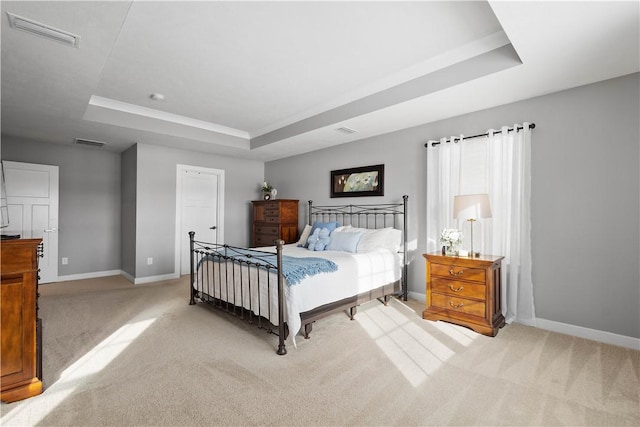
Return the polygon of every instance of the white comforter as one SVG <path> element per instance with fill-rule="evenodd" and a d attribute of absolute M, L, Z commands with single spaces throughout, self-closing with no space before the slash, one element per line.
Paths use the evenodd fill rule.
<path fill-rule="evenodd" d="M 320 306 L 359 294 L 399 280 L 401 276 L 401 255 L 387 250 L 359 254 L 336 251 L 312 251 L 290 244 L 283 247 L 283 255 L 295 257 L 321 257 L 334 261 L 338 266 L 338 271 L 329 273 L 321 273 L 304 279 L 298 284 L 291 286 L 284 284 L 286 309 L 284 316 L 290 331 L 292 342 L 295 346 L 295 335 L 300 331 L 301 325 L 300 314 Z M 271 273 L 270 281 L 275 291 L 271 291 L 271 311 L 267 305 L 267 294 L 266 285 L 261 287 L 260 306 L 258 310 L 257 280 L 257 270 L 252 268 L 248 274 L 246 267 L 241 269 L 235 265 L 235 276 L 229 266 L 227 271 L 229 279 L 234 278 L 236 285 L 235 296 L 230 293 L 230 302 L 235 301 L 237 306 L 242 299 L 244 307 L 269 319 L 274 325 L 278 325 L 277 306 L 277 279 L 275 274 Z M 209 272 L 209 285 L 202 279 L 204 275 L 201 271 L 197 274 L 196 285 L 197 289 L 222 300 L 227 300 L 227 292 L 225 286 L 220 287 L 217 283 L 218 274 L 212 274 L 213 268 L 205 263 L 200 267 Z M 260 282 L 267 284 L 266 271 L 260 268 Z M 275 252 L 275 246 L 258 249 L 264 251 Z M 249 275 L 252 285 L 250 302 L 249 298 Z M 241 279 L 243 290 L 241 297 L 240 286 Z M 225 275 L 223 270 L 222 279 Z M 210 283 L 216 282 L 215 286 Z"/>

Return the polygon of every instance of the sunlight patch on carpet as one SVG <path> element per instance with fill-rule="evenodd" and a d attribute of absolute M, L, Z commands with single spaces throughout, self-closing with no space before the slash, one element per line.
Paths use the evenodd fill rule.
<path fill-rule="evenodd" d="M 148 328 L 154 323 L 157 318 L 169 309 L 169 304 L 159 304 L 140 313 L 88 352 L 62 372 L 59 380 L 47 387 L 42 394 L 23 401 L 13 410 L 2 418 L 2 425 L 37 425 L 51 412 L 76 390 L 83 385 L 90 383 L 92 376 L 105 368 Z"/>
<path fill-rule="evenodd" d="M 433 322 L 433 325 L 454 340 L 465 347 L 470 345 L 478 336 L 477 333 L 467 328 L 457 325 L 442 321 Z"/>
<path fill-rule="evenodd" d="M 355 318 L 372 339 L 403 375 L 415 388 L 421 385 L 427 378 L 435 373 L 455 352 L 436 337 L 419 326 L 409 317 L 391 305 L 384 306 L 380 305 L 361 312 Z M 468 336 L 456 329 L 450 330 L 446 328 L 438 327 L 456 341 L 466 346 L 470 344 L 474 338 L 473 334 Z"/>

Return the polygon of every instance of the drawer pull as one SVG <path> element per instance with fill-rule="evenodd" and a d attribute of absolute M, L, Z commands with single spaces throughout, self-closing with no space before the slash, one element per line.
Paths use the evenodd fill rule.
<path fill-rule="evenodd" d="M 450 275 L 456 277 L 454 276 L 459 276 L 463 274 L 464 272 L 464 270 L 461 270 L 455 273 L 452 266 L 449 271 Z"/>
<path fill-rule="evenodd" d="M 461 285 L 458 289 L 454 288 L 452 284 L 450 284 L 449 287 L 450 290 L 454 292 L 458 292 L 464 289 L 465 288 Z"/>
<path fill-rule="evenodd" d="M 449 305 L 453 308 L 455 308 L 455 309 L 463 307 L 465 305 L 462 302 L 457 304 L 454 304 L 453 301 L 449 301 Z"/>

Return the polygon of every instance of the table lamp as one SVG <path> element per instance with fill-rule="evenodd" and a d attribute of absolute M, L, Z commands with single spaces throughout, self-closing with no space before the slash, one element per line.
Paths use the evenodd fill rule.
<path fill-rule="evenodd" d="M 471 239 L 469 257 L 477 257 L 481 254 L 478 252 L 474 252 L 473 245 L 473 223 L 479 219 L 486 218 L 491 218 L 492 216 L 488 194 L 472 194 L 470 195 L 464 195 L 454 196 L 454 206 L 453 210 L 455 219 L 462 219 L 470 222 L 471 229 L 470 238 Z"/>

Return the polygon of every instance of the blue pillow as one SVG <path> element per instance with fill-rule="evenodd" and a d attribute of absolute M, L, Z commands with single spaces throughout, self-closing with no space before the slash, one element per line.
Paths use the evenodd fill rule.
<path fill-rule="evenodd" d="M 316 228 L 326 228 L 330 231 L 328 232 L 331 233 L 340 225 L 338 222 L 326 222 L 328 223 L 314 222 L 311 232 L 312 235 Z"/>
<path fill-rule="evenodd" d="M 329 234 L 333 233 L 333 229 L 334 230 L 340 226 L 340 222 L 317 222 L 313 224 L 313 227 L 311 227 L 311 233 L 312 235 L 315 230 L 316 232 L 316 228 L 322 229 L 325 228 L 329 230 Z"/>
<path fill-rule="evenodd" d="M 330 234 L 340 225 L 338 222 L 329 222 L 327 223 L 315 222 L 312 227 L 310 234 L 311 236 L 317 228 L 318 229 L 326 228 L 328 229 Z M 308 243 L 305 243 L 304 247 L 308 249 Z"/>
<path fill-rule="evenodd" d="M 331 234 L 331 240 L 325 250 L 340 251 L 355 253 L 357 249 L 358 244 L 361 238 L 364 234 L 364 232 L 343 232 L 337 231 Z"/>

